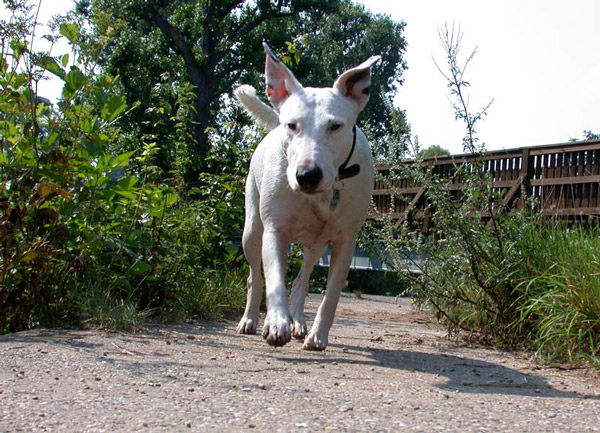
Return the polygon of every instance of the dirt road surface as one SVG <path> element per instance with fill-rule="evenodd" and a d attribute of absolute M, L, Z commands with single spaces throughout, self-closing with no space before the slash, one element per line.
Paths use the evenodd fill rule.
<path fill-rule="evenodd" d="M 600 432 L 600 380 L 594 371 L 539 367 L 524 354 L 508 353 L 449 341 L 428 316 L 413 312 L 407 299 L 344 296 L 341 300 L 327 351 L 320 353 L 302 351 L 300 343 L 294 341 L 282 348 L 271 348 L 258 336 L 236 335 L 234 322 L 151 326 L 137 334 L 74 330 L 39 330 L 0 336 L 0 432 L 344 432 Z M 309 323 L 313 317 L 321 295 L 310 295 L 307 304 Z"/>

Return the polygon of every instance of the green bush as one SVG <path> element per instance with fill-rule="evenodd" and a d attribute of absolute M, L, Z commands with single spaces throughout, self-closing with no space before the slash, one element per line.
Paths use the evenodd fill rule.
<path fill-rule="evenodd" d="M 368 226 L 367 234 L 363 236 L 364 247 L 388 261 L 394 269 L 405 272 L 411 282 L 409 290 L 418 306 L 432 309 L 451 334 L 463 334 L 483 342 L 503 346 L 519 347 L 534 351 L 543 360 L 577 362 L 585 358 L 595 365 L 600 365 L 600 230 L 593 224 L 570 228 L 559 222 L 544 219 L 535 213 L 535 203 L 525 201 L 525 208 L 517 213 L 493 213 L 493 204 L 501 199 L 491 190 L 489 181 L 476 170 L 466 170 L 461 175 L 465 180 L 465 189 L 456 197 L 445 185 L 417 164 L 406 166 L 399 164 L 395 169 L 425 186 L 434 228 L 433 232 L 425 235 L 420 232 L 422 226 L 407 221 L 396 230 L 391 219 L 384 215 Z M 408 272 L 408 266 L 420 269 L 418 274 Z"/>
<path fill-rule="evenodd" d="M 54 57 L 30 53 L 25 42 L 27 34 L 4 31 L 0 66 L 0 332 L 12 332 L 32 327 L 87 323 L 103 326 L 133 327 L 149 315 L 168 317 L 218 317 L 240 308 L 240 279 L 235 270 L 220 274 L 214 271 L 236 265 L 239 249 L 231 241 L 241 225 L 244 169 L 242 161 L 232 167 L 221 161 L 217 151 L 210 160 L 224 167 L 216 174 L 205 174 L 196 189 L 186 190 L 177 171 L 168 179 L 161 178 L 155 165 L 158 145 L 150 140 L 142 145 L 143 152 L 113 153 L 129 137 L 115 125 L 120 116 L 137 106 L 128 107 L 119 92 L 118 78 L 94 72 L 93 64 L 78 56 L 78 63 L 68 68 L 69 56 Z M 40 75 L 44 70 L 62 79 L 64 92 L 56 108 L 41 103 L 35 94 L 33 77 Z M 80 31 L 74 24 L 63 24 L 59 31 L 76 47 Z M 218 296 L 211 294 L 217 286 L 222 287 Z M 189 110 L 181 108 L 182 122 Z M 183 300 L 190 300 L 190 305 L 182 305 Z"/>
<path fill-rule="evenodd" d="M 585 358 L 600 368 L 600 230 L 596 227 L 580 227 L 570 228 L 560 227 L 542 228 L 531 226 L 520 240 L 524 246 L 520 282 L 518 286 L 520 316 L 516 324 L 516 332 L 532 344 L 539 356 L 547 360 L 564 359 L 575 361 Z"/>
<path fill-rule="evenodd" d="M 416 215 L 409 215 L 399 229 L 386 214 L 367 226 L 361 239 L 364 248 L 378 255 L 396 269 L 419 268 L 419 274 L 407 272 L 412 281 L 410 290 L 418 306 L 432 308 L 439 320 L 447 326 L 450 334 L 462 333 L 488 343 L 534 350 L 541 359 L 576 362 L 586 359 L 600 368 L 600 279 L 599 264 L 600 230 L 592 224 L 586 227 L 566 228 L 561 223 L 545 220 L 535 212 L 540 206 L 527 197 L 526 187 L 521 192 L 521 208 L 518 212 L 503 213 L 503 193 L 493 189 L 491 181 L 483 169 L 485 145 L 477 141 L 476 128 L 492 102 L 473 115 L 469 109 L 464 70 L 474 57 L 475 51 L 463 61 L 458 60 L 462 35 L 459 29 L 447 26 L 440 28 L 440 36 L 445 52 L 448 70 L 444 75 L 447 80 L 456 119 L 465 123 L 464 151 L 481 156 L 468 164 L 458 164 L 453 170 L 463 187 L 458 191 L 452 191 L 446 181 L 435 176 L 432 169 L 418 164 L 403 164 L 393 160 L 387 183 L 394 200 L 402 200 L 394 188 L 394 180 L 409 179 L 409 183 L 425 188 L 425 198 L 435 229 L 429 234 L 421 233 L 421 224 L 412 225 L 410 221 Z"/>

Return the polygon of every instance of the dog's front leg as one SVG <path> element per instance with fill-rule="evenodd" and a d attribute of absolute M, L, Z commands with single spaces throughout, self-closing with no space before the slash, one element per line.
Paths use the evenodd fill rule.
<path fill-rule="evenodd" d="M 270 345 L 277 346 L 282 346 L 291 340 L 291 335 L 290 316 L 287 303 L 287 293 L 285 281 L 288 242 L 283 237 L 280 232 L 271 229 L 264 232 L 262 253 L 264 270 L 266 283 L 266 290 L 267 312 L 262 335 Z"/>
<path fill-rule="evenodd" d="M 332 325 L 340 294 L 344 286 L 353 254 L 355 243 L 353 240 L 348 242 L 340 243 L 334 245 L 331 260 L 325 296 L 318 310 L 315 320 L 307 337 L 303 345 L 303 349 L 308 350 L 324 350 L 328 343 L 328 334 Z"/>
<path fill-rule="evenodd" d="M 310 276 L 315 265 L 318 261 L 325 251 L 327 245 L 313 248 L 305 248 L 302 265 L 300 270 L 292 285 L 290 305 L 290 311 L 292 323 L 292 334 L 294 338 L 301 339 L 305 337 L 307 333 L 307 329 L 304 316 L 304 310 L 305 298 L 309 288 Z"/>

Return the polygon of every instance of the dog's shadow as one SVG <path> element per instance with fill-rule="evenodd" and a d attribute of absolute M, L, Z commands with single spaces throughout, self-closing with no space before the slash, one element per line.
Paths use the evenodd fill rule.
<path fill-rule="evenodd" d="M 592 396 L 568 390 L 567 385 L 559 385 L 565 389 L 560 389 L 550 384 L 544 376 L 531 373 L 526 373 L 496 363 L 441 353 L 431 353 L 418 351 L 381 349 L 368 349 L 361 346 L 338 346 L 348 353 L 362 353 L 365 359 L 361 360 L 339 356 L 320 358 L 318 362 L 331 365 L 350 364 L 360 364 L 380 368 L 403 370 L 410 374 L 427 374 L 446 377 L 446 382 L 432 385 L 443 391 L 449 392 L 514 395 L 553 398 L 589 398 L 600 400 L 599 396 Z M 281 361 L 287 361 L 296 363 L 307 362 L 315 363 L 315 358 L 310 357 L 292 358 L 276 357 Z M 334 343 L 331 347 L 337 347 Z"/>
<path fill-rule="evenodd" d="M 568 385 L 557 380 L 555 385 L 550 384 L 544 374 L 544 368 L 533 363 L 527 367 L 531 372 L 511 368 L 499 363 L 483 359 L 486 355 L 470 357 L 463 352 L 458 355 L 455 347 L 443 345 L 422 351 L 418 349 L 418 344 L 397 342 L 391 345 L 407 346 L 407 348 L 389 348 L 389 345 L 377 347 L 378 341 L 376 337 L 367 346 L 330 343 L 329 348 L 323 355 L 295 357 L 272 355 L 281 361 L 299 363 L 305 362 L 312 363 L 318 362 L 330 365 L 357 364 L 372 367 L 371 371 L 378 369 L 402 370 L 409 374 L 427 374 L 446 379 L 432 386 L 449 393 L 459 392 L 464 393 L 498 394 L 553 398 L 591 398 L 600 401 L 600 397 L 569 390 Z"/>

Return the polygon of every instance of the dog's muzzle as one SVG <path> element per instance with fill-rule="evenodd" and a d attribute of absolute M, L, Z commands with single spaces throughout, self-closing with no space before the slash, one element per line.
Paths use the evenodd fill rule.
<path fill-rule="evenodd" d="M 296 179 L 300 188 L 303 193 L 312 194 L 316 192 L 318 187 L 320 183 L 323 178 L 323 173 L 320 167 L 316 166 L 299 166 L 296 172 Z"/>

